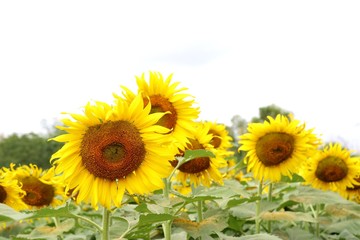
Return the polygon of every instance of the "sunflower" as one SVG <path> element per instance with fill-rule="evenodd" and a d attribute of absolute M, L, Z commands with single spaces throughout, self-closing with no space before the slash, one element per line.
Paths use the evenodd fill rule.
<path fill-rule="evenodd" d="M 60 205 L 64 203 L 67 198 L 64 191 L 64 186 L 62 182 L 60 177 L 55 174 L 54 168 L 52 168 L 45 170 L 42 169 L 33 164 L 28 165 L 24 165 L 14 168 L 14 164 L 12 167 L 12 170 L 15 174 L 14 178 L 18 180 L 20 184 L 21 188 L 25 193 L 25 196 L 22 197 L 22 201 L 26 204 L 26 209 L 37 209 L 42 207 L 51 206 L 55 207 Z"/>
<path fill-rule="evenodd" d="M 155 124 L 167 113 L 151 113 L 151 105 L 144 106 L 142 96 L 138 94 L 130 104 L 125 101 L 117 101 L 116 105 L 112 106 L 102 102 L 89 103 L 84 108 L 84 115 L 78 114 L 70 114 L 72 119 L 63 119 L 64 127 L 58 127 L 67 133 L 54 138 L 53 140 L 65 143 L 63 147 L 51 157 L 51 161 L 56 167 L 57 171 L 62 172 L 68 188 L 75 195 L 76 203 L 85 202 L 91 204 L 96 210 L 99 204 L 109 209 L 113 206 L 120 207 L 125 191 L 130 194 L 146 194 L 163 187 L 162 178 L 167 177 L 172 168 L 168 161 L 176 154 L 167 145 L 169 129 Z"/>
<path fill-rule="evenodd" d="M 233 145 L 232 144 L 233 139 L 229 134 L 229 133 L 224 124 L 222 124 L 215 122 L 209 121 L 205 121 L 203 124 L 209 127 L 209 133 L 213 135 L 213 137 L 210 143 L 214 146 L 215 149 L 228 151 Z M 231 155 L 234 153 L 229 151 L 227 153 L 226 155 Z"/>
<path fill-rule="evenodd" d="M 207 150 L 214 153 L 216 157 L 203 157 L 195 158 L 183 164 L 179 167 L 176 175 L 176 179 L 180 181 L 185 187 L 188 183 L 193 184 L 195 187 L 201 184 L 208 187 L 210 186 L 212 181 L 222 184 L 223 182 L 222 175 L 219 170 L 221 167 L 226 167 L 227 163 L 222 156 L 217 156 L 213 146 L 211 143 L 212 139 L 212 135 L 207 133 L 210 131 L 208 127 L 201 123 L 194 123 L 192 124 L 197 125 L 194 129 L 192 133 L 192 138 L 190 138 L 185 150 L 195 150 L 202 149 Z M 176 167 L 178 163 L 178 160 L 170 161 L 172 166 Z M 184 150 L 179 150 L 179 152 L 176 156 L 182 157 L 184 154 Z"/>
<path fill-rule="evenodd" d="M 0 202 L 9 206 L 16 210 L 19 210 L 26 209 L 26 205 L 25 204 L 21 199 L 25 194 L 18 182 L 19 181 L 14 178 L 14 172 L 13 172 L 6 168 L 1 169 L 3 170 L 0 169 Z"/>
<path fill-rule="evenodd" d="M 320 140 L 312 133 L 312 130 L 305 130 L 305 124 L 300 124 L 300 121 L 278 114 L 275 119 L 269 116 L 268 117 L 268 121 L 264 121 L 263 123 L 250 123 L 248 126 L 248 132 L 240 136 L 239 145 L 240 145 L 239 150 L 247 151 L 244 161 L 247 165 L 248 172 L 252 171 L 254 178 L 260 180 L 269 180 L 275 182 L 279 182 L 282 176 L 287 176 L 292 177 L 293 173 L 297 172 L 299 167 L 316 148 L 320 144 Z"/>
<path fill-rule="evenodd" d="M 197 119 L 199 114 L 199 109 L 193 106 L 195 103 L 193 96 L 186 93 L 187 88 L 178 88 L 180 82 L 172 82 L 172 75 L 169 75 L 165 80 L 161 74 L 162 73 L 154 72 L 150 72 L 150 80 L 147 82 L 143 73 L 141 77 L 136 77 L 136 80 L 138 88 L 138 93 L 142 94 L 145 107 L 150 102 L 152 107 L 151 112 L 167 112 L 171 113 L 163 116 L 159 120 L 158 124 L 171 130 L 170 134 L 176 141 L 177 147 L 183 150 L 188 143 L 188 137 L 191 137 L 191 130 L 193 127 L 193 120 Z M 136 94 L 124 86 L 120 86 L 123 90 L 122 94 L 125 99 L 130 102 L 135 98 Z M 115 99 L 121 101 L 122 97 L 114 94 Z"/>
<path fill-rule="evenodd" d="M 325 190 L 338 191 L 341 195 L 345 195 L 346 188 L 352 188 L 360 183 L 355 179 L 358 178 L 360 173 L 360 157 L 351 157 L 351 151 L 343 147 L 338 143 L 333 144 L 331 143 L 323 148 L 322 150 L 318 150 L 316 154 L 308 160 L 299 173 L 304 179 L 306 184 L 311 184 L 315 188 Z"/>
<path fill-rule="evenodd" d="M 360 203 L 360 177 L 357 177 L 355 178 L 356 184 L 353 185 L 353 187 L 345 187 L 347 188 L 343 191 L 340 191 L 339 194 L 344 197 L 344 198 L 355 202 Z"/>

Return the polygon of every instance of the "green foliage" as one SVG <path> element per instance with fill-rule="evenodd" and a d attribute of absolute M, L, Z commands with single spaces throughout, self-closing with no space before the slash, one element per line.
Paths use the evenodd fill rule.
<path fill-rule="evenodd" d="M 292 112 L 290 112 L 279 107 L 273 104 L 271 105 L 259 108 L 259 117 L 253 117 L 251 121 L 252 122 L 258 123 L 266 121 L 268 116 L 270 116 L 274 118 L 277 116 L 275 115 L 281 114 L 287 116 Z"/>
<path fill-rule="evenodd" d="M 0 141 L 0 153 L 1 167 L 9 167 L 10 163 L 15 163 L 16 165 L 35 164 L 39 167 L 45 169 L 49 168 L 51 166 L 49 161 L 52 154 L 56 152 L 63 144 L 53 141 L 47 141 L 52 136 L 43 136 L 38 134 L 32 133 L 20 135 L 16 134 L 13 134 L 5 138 Z"/>

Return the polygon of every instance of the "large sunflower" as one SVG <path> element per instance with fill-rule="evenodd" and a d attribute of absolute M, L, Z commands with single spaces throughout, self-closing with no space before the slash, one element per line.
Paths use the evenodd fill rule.
<path fill-rule="evenodd" d="M 162 178 L 167 177 L 171 168 L 169 161 L 175 153 L 163 144 L 169 137 L 165 134 L 170 130 L 156 124 L 166 113 L 151 113 L 151 105 L 144 106 L 142 96 L 138 94 L 129 105 L 126 101 L 118 101 L 114 107 L 102 102 L 97 102 L 93 104 L 87 104 L 84 109 L 84 115 L 78 114 L 70 114 L 73 120 L 67 119 L 62 120 L 66 127 L 59 127 L 68 133 L 53 139 L 66 144 L 53 155 L 51 160 L 58 171 L 62 172 L 69 189 L 75 194 L 77 203 L 84 202 L 90 203 L 96 209 L 99 203 L 109 209 L 113 206 L 120 207 L 125 190 L 130 194 L 146 194 L 163 187 Z"/>
<path fill-rule="evenodd" d="M 223 182 L 222 175 L 218 169 L 226 166 L 226 162 L 223 158 L 223 156 L 216 155 L 216 151 L 211 143 L 213 135 L 207 133 L 209 132 L 209 127 L 204 125 L 203 123 L 192 123 L 195 125 L 195 129 L 192 133 L 192 137 L 190 138 L 185 150 L 195 150 L 202 149 L 210 151 L 214 153 L 216 157 L 202 157 L 193 159 L 181 165 L 178 169 L 176 176 L 177 179 L 185 186 L 189 184 L 194 184 L 195 187 L 201 184 L 208 187 L 211 185 L 212 181 L 222 184 Z M 179 160 L 172 160 L 171 163 L 173 167 L 177 166 Z M 181 150 L 177 156 L 183 156 L 185 151 Z"/>
<path fill-rule="evenodd" d="M 193 127 L 193 120 L 197 119 L 199 114 L 199 109 L 193 106 L 195 102 L 193 97 L 185 92 L 188 88 L 178 88 L 180 82 L 172 82 L 172 75 L 169 75 L 165 80 L 161 74 L 162 73 L 154 72 L 150 72 L 150 78 L 148 82 L 143 73 L 141 77 L 136 77 L 136 80 L 138 88 L 138 93 L 141 93 L 144 101 L 144 105 L 148 105 L 149 100 L 152 107 L 151 112 L 169 112 L 170 114 L 165 115 L 161 118 L 159 120 L 158 124 L 171 130 L 170 134 L 176 139 L 177 148 L 184 149 L 188 142 L 187 137 L 191 137 L 191 130 Z M 131 102 L 136 96 L 133 92 L 124 86 L 121 86 L 123 90 L 122 95 L 126 100 Z M 121 100 L 120 96 L 114 94 L 115 98 Z"/>
<path fill-rule="evenodd" d="M 25 204 L 21 199 L 25 194 L 25 193 L 21 188 L 18 182 L 18 180 L 14 178 L 14 172 L 13 172 L 6 168 L 3 168 L 3 170 L 0 169 L 0 202 L 9 206 L 16 210 L 19 210 L 26 209 L 26 205 Z"/>
<path fill-rule="evenodd" d="M 26 209 L 37 209 L 42 207 L 51 206 L 58 206 L 64 203 L 66 199 L 66 196 L 64 190 L 64 185 L 59 176 L 55 175 L 54 167 L 46 170 L 42 169 L 33 164 L 28 165 L 23 165 L 18 167 L 14 169 L 14 166 L 12 166 L 12 170 L 15 174 L 15 178 L 18 180 L 22 190 L 26 193 L 21 199 L 26 205 Z"/>
<path fill-rule="evenodd" d="M 275 119 L 269 116 L 268 117 L 268 121 L 264 121 L 263 123 L 250 123 L 248 126 L 248 132 L 240 136 L 239 145 L 240 145 L 239 150 L 247 151 L 245 158 L 245 162 L 247 163 L 247 170 L 252 172 L 254 177 L 259 180 L 269 180 L 275 182 L 280 181 L 282 176 L 287 176 L 292 177 L 293 173 L 297 172 L 299 167 L 316 148 L 320 144 L 320 140 L 312 133 L 312 130 L 305 130 L 305 124 L 301 124 L 298 120 L 288 118 L 288 117 L 278 114 Z"/>
<path fill-rule="evenodd" d="M 325 190 L 330 190 L 339 192 L 341 195 L 345 195 L 346 188 L 352 188 L 360 183 L 355 179 L 359 177 L 360 171 L 360 157 L 351 157 L 351 151 L 343 147 L 338 143 L 333 144 L 326 145 L 323 150 L 319 150 L 312 157 L 308 159 L 299 174 L 306 180 L 305 184 L 310 184 L 315 188 Z"/>

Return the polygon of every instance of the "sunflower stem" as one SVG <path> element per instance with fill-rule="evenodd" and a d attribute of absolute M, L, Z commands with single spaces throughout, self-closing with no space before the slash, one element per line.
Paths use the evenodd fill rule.
<path fill-rule="evenodd" d="M 109 231 L 110 221 L 111 213 L 105 206 L 103 209 L 102 230 L 101 235 L 102 235 L 101 239 L 104 240 L 109 240 Z"/>
<path fill-rule="evenodd" d="M 262 187 L 263 183 L 262 181 L 263 180 L 259 181 L 258 190 L 258 195 L 259 199 L 256 202 L 256 216 L 255 220 L 256 232 L 258 235 L 260 232 L 260 226 L 261 218 L 260 220 L 261 202 L 262 189 L 263 185 Z"/>
<path fill-rule="evenodd" d="M 95 222 L 85 217 L 79 215 L 73 214 L 71 214 L 73 218 L 77 219 L 77 220 L 79 219 L 92 225 L 101 233 L 102 233 L 103 228 Z"/>
<path fill-rule="evenodd" d="M 272 202 L 272 196 L 273 184 L 271 181 L 269 185 L 268 200 L 270 202 Z M 268 220 L 267 224 L 268 226 L 268 232 L 271 233 L 272 229 L 272 224 L 271 220 Z"/>
<path fill-rule="evenodd" d="M 163 181 L 164 181 L 164 185 L 163 194 L 165 199 L 167 200 L 171 199 L 169 197 L 170 187 L 171 189 L 171 183 L 170 178 L 172 175 L 167 178 L 164 178 Z M 165 240 L 171 240 L 171 221 L 169 220 L 167 221 L 166 221 L 161 225 L 163 225 L 163 229 Z M 170 209 L 168 208 L 170 207 L 164 207 L 164 212 L 165 214 L 169 214 Z"/>
<path fill-rule="evenodd" d="M 316 221 L 315 228 L 316 226 L 316 231 L 315 233 L 317 238 L 321 237 L 320 236 L 320 226 L 319 221 L 318 217 L 319 219 L 320 208 L 320 204 L 318 203 L 316 203 L 316 209 L 314 210 L 316 210 L 315 214 L 316 212 L 315 217 Z"/>
<path fill-rule="evenodd" d="M 197 211 L 198 217 L 197 221 L 200 222 L 203 220 L 203 201 L 201 200 L 199 200 L 197 206 Z"/>

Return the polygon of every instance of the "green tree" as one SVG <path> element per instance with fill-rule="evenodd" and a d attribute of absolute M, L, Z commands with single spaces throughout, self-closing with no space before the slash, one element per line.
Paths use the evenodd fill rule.
<path fill-rule="evenodd" d="M 0 160 L 1 164 L 0 167 L 9 167 L 10 163 L 14 163 L 17 165 L 31 164 L 29 163 L 35 164 L 39 167 L 46 169 L 51 166 L 49 161 L 52 154 L 56 152 L 63 144 L 53 141 L 48 141 L 49 137 L 55 136 L 56 130 L 54 130 L 52 134 L 43 136 L 38 134 L 32 133 L 19 135 L 17 134 L 13 134 L 7 137 L 3 138 L 0 142 Z"/>
<path fill-rule="evenodd" d="M 270 116 L 274 118 L 279 114 L 281 114 L 287 116 L 290 114 L 292 114 L 291 112 L 283 109 L 279 107 L 274 104 L 271 105 L 259 108 L 259 117 L 253 117 L 251 120 L 251 122 L 258 123 L 266 121 L 268 116 Z"/>

